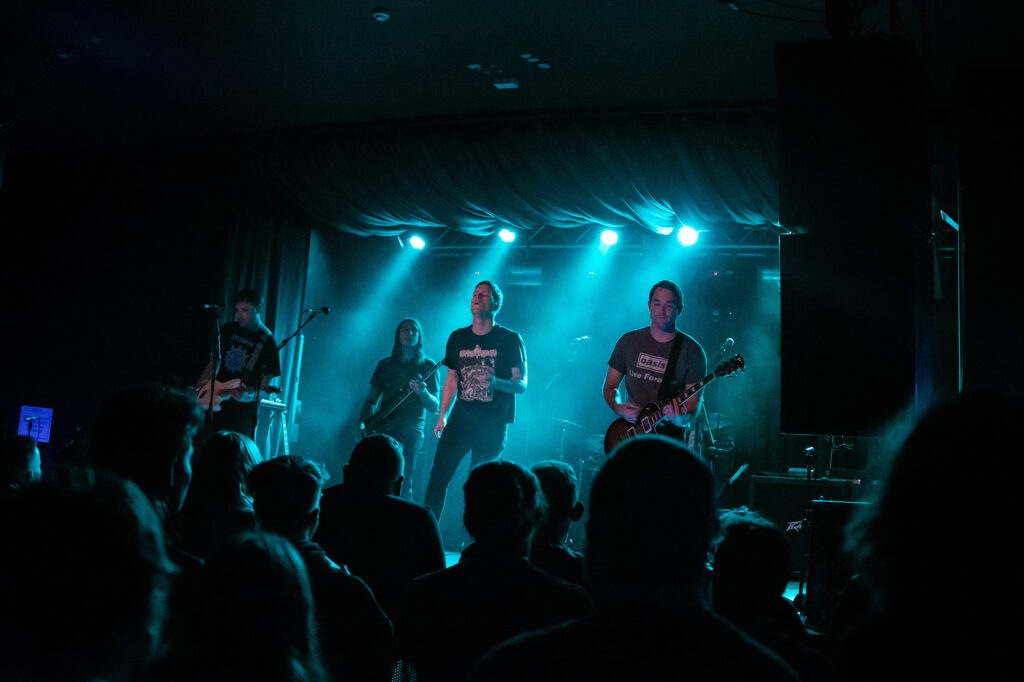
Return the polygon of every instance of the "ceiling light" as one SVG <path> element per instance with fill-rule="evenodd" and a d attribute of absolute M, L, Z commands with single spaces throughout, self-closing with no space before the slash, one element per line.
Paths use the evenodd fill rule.
<path fill-rule="evenodd" d="M 496 89 L 502 90 L 519 89 L 519 83 L 517 79 L 513 78 L 501 78 L 493 80 L 493 84 Z"/>
<path fill-rule="evenodd" d="M 389 9 L 382 7 L 377 7 L 372 10 L 371 15 L 375 21 L 381 23 L 385 22 L 389 20 L 391 15 Z"/>

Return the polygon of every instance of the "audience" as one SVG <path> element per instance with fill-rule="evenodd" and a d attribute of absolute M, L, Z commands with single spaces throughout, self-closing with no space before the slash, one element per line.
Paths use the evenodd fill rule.
<path fill-rule="evenodd" d="M 578 498 L 578 481 L 573 467 L 559 460 L 544 460 L 533 465 L 530 470 L 538 477 L 546 502 L 546 514 L 531 542 L 530 561 L 553 575 L 578 584 L 584 584 L 584 559 L 582 554 L 568 545 L 570 525 L 581 519 L 584 512 L 584 505 Z"/>
<path fill-rule="evenodd" d="M 492 646 L 514 635 L 585 615 L 594 608 L 585 588 L 551 576 L 528 561 L 530 539 L 543 515 L 544 500 L 537 477 L 525 467 L 509 461 L 493 460 L 473 467 L 464 485 L 465 502 L 464 525 L 474 542 L 465 548 L 457 565 L 417 578 L 392 610 L 400 656 L 412 665 L 418 682 L 458 682 L 465 679 L 480 656 Z"/>
<path fill-rule="evenodd" d="M 86 461 L 99 468 L 113 472 L 134 482 L 147 496 L 161 517 L 168 556 L 182 570 L 175 576 L 169 597 L 169 618 L 165 629 L 172 631 L 178 627 L 178 599 L 202 567 L 202 559 L 180 547 L 174 539 L 170 527 L 171 519 L 181 508 L 191 482 L 194 439 L 204 423 L 205 416 L 192 391 L 157 383 L 148 383 L 118 390 L 101 404 L 92 429 L 84 438 Z"/>
<path fill-rule="evenodd" d="M 11 435 L 3 438 L 3 449 L 1 463 L 3 474 L 3 486 L 11 488 L 17 488 L 33 481 L 39 480 L 42 476 L 42 469 L 41 456 L 36 439 L 28 435 Z"/>
<path fill-rule="evenodd" d="M 136 483 L 150 499 L 166 523 L 181 508 L 191 480 L 192 470 L 193 442 L 206 417 L 191 391 L 161 384 L 151 383 L 119 390 L 102 403 L 90 435 L 87 456 L 92 465 L 115 472 Z M 182 553 L 178 552 L 176 558 L 182 558 Z"/>
<path fill-rule="evenodd" d="M 336 680 L 351 680 L 389 682 L 395 665 L 393 628 L 390 620 L 381 608 L 367 584 L 350 573 L 348 568 L 333 561 L 312 538 L 317 527 L 322 486 L 327 477 L 326 469 L 319 463 L 299 456 L 287 455 L 273 458 L 256 466 L 249 475 L 254 507 L 261 528 L 289 539 L 302 556 L 309 572 L 325 661 Z"/>
<path fill-rule="evenodd" d="M 169 577 L 176 569 L 167 558 L 161 522 L 148 499 L 135 484 L 111 473 L 82 467 L 62 467 L 47 473 L 46 478 L 0 495 L 0 538 L 6 550 L 0 571 L 0 679 L 13 681 L 80 682 L 131 682 L 148 666 L 162 637 Z"/>
<path fill-rule="evenodd" d="M 563 682 L 573 680 L 602 681 L 678 679 L 713 681 L 799 680 L 796 671 L 779 656 L 710 610 L 706 596 L 707 560 L 717 528 L 716 489 L 710 468 L 691 450 L 677 440 L 651 433 L 625 439 L 611 452 L 592 483 L 585 546 L 588 582 L 597 612 L 580 619 L 517 636 L 490 651 L 470 678 L 474 682 L 505 680 Z"/>
<path fill-rule="evenodd" d="M 435 517 L 426 507 L 399 496 L 404 470 L 402 447 L 396 439 L 383 434 L 376 434 L 360 440 L 352 450 L 350 459 L 343 469 L 343 483 L 325 489 L 321 501 L 320 522 L 314 538 L 334 560 L 347 565 L 352 572 L 368 583 L 386 612 L 395 595 L 405 589 L 418 576 L 444 568 L 446 563 L 440 534 Z"/>
<path fill-rule="evenodd" d="M 208 558 L 196 581 L 190 583 L 182 614 L 183 626 L 170 640 L 144 682 L 329 682 L 331 678 L 322 661 L 313 597 L 306 567 L 300 554 L 288 540 L 271 533 L 248 531 L 222 543 Z"/>
<path fill-rule="evenodd" d="M 247 478 L 249 471 L 263 459 L 261 452 L 253 439 L 241 433 L 230 431 L 218 431 L 211 435 L 193 457 L 191 481 L 181 509 L 171 520 L 171 533 L 178 546 L 196 556 L 205 557 L 222 540 L 242 531 L 255 529 L 257 525 L 248 488 Z"/>
<path fill-rule="evenodd" d="M 780 655 L 796 669 L 804 682 L 830 680 L 829 662 L 805 626 L 794 604 L 784 596 L 792 571 L 792 560 L 788 538 L 780 528 L 760 513 L 741 507 L 719 512 L 720 532 L 713 551 L 710 593 L 713 610 Z"/>
<path fill-rule="evenodd" d="M 842 680 L 876 679 L 883 670 L 886 677 L 916 679 L 998 679 L 1008 677 L 1016 667 L 1017 639 L 1015 629 L 1004 625 L 1014 602 L 1008 593 L 1019 581 L 1017 550 L 1010 524 L 1016 513 L 1019 479 L 1001 468 L 1003 454 L 1010 454 L 1024 406 L 1021 393 L 978 388 L 931 407 L 912 422 L 912 429 L 896 451 L 881 482 L 876 500 L 851 519 L 844 545 L 854 563 L 856 591 L 860 614 L 845 613 L 844 627 L 836 627 L 836 667 Z M 982 591 L 972 591 L 966 583 L 982 575 Z"/>

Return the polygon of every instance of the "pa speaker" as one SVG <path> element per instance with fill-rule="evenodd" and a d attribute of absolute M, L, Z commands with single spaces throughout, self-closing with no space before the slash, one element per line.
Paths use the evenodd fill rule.
<path fill-rule="evenodd" d="M 846 524 L 859 509 L 870 503 L 864 502 L 825 500 L 813 500 L 811 510 L 810 550 L 807 578 L 807 592 L 804 612 L 806 623 L 818 630 L 827 632 L 831 615 L 836 605 L 839 593 L 852 575 L 852 558 L 842 550 Z"/>
<path fill-rule="evenodd" d="M 927 211 L 930 201 L 930 149 L 925 70 L 912 43 L 895 35 L 873 35 L 837 40 L 781 42 L 776 46 L 776 77 L 780 132 L 780 223 L 789 228 L 821 229 L 840 223 L 864 230 L 879 226 L 876 219 L 912 221 L 918 208 Z"/>

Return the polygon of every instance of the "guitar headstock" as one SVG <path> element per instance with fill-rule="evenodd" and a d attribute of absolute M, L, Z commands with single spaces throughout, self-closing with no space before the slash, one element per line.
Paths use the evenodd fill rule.
<path fill-rule="evenodd" d="M 715 369 L 714 374 L 716 377 L 731 376 L 744 370 L 745 362 L 740 354 L 736 354 L 735 356 L 723 362 Z"/>

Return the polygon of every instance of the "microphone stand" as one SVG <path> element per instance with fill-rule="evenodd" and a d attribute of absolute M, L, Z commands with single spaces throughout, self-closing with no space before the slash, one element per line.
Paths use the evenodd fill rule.
<path fill-rule="evenodd" d="M 277 345 L 276 352 L 280 353 L 290 341 L 298 335 L 302 329 L 314 319 L 317 314 L 327 314 L 324 310 L 316 309 L 310 311 L 309 317 L 304 322 L 303 320 L 293 332 Z M 257 413 L 256 424 L 256 428 L 253 435 L 258 430 L 260 402 L 263 377 L 262 372 L 257 383 L 255 404 Z"/>
<path fill-rule="evenodd" d="M 207 436 L 208 440 L 212 435 L 213 427 L 213 408 L 216 397 L 215 393 L 216 379 L 221 363 L 221 349 L 220 326 L 219 317 L 215 315 L 210 317 L 212 323 L 210 353 L 210 370 L 206 424 Z M 211 308 L 209 312 L 218 313 L 219 309 Z"/>
<path fill-rule="evenodd" d="M 294 332 L 284 339 L 277 347 L 279 353 L 294 337 L 298 335 L 302 328 L 312 321 L 316 315 L 323 312 L 320 310 L 312 310 L 309 317 L 296 328 Z"/>
<path fill-rule="evenodd" d="M 801 536 L 800 566 L 798 592 L 794 602 L 803 613 L 805 603 L 805 585 L 808 566 L 808 538 L 812 530 L 812 507 L 813 491 L 812 484 L 814 473 L 815 447 L 811 446 L 804 449 L 806 460 L 806 503 L 805 516 Z"/>

